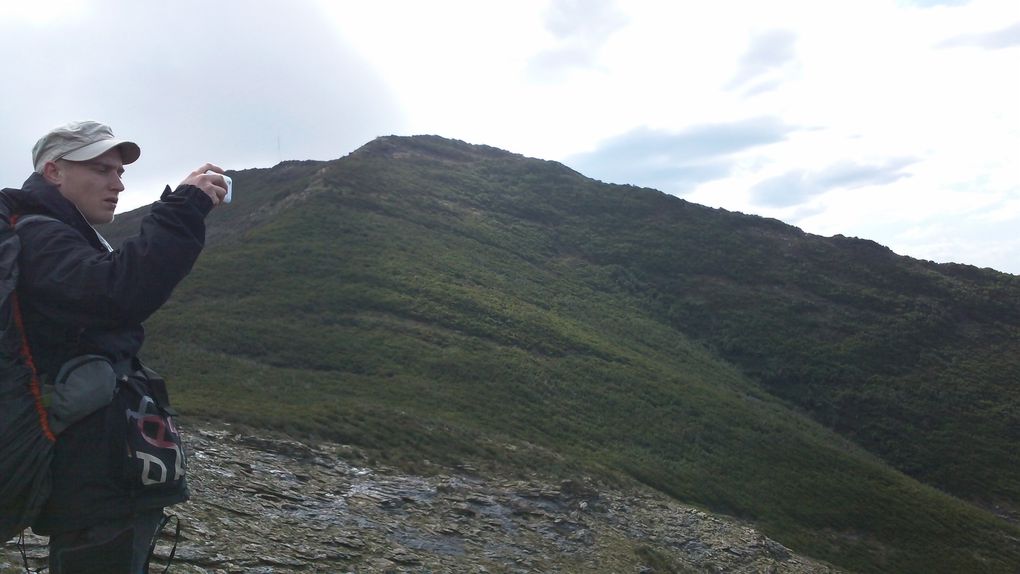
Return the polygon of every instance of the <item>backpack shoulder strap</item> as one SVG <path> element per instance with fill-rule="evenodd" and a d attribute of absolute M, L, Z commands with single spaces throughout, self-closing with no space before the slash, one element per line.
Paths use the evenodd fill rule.
<path fill-rule="evenodd" d="M 50 216 L 38 214 L 31 214 L 23 216 L 15 215 L 11 217 L 15 231 L 19 230 L 26 224 L 48 221 L 64 223 L 60 220 Z M 95 235 L 100 245 L 108 252 L 114 252 L 113 248 L 109 243 L 95 228 L 89 225 Z"/>
<path fill-rule="evenodd" d="M 47 221 L 55 221 L 59 222 L 60 220 L 50 216 L 38 214 L 32 214 L 21 216 L 16 215 L 11 218 L 15 229 L 20 229 L 23 225 L 36 222 Z"/>

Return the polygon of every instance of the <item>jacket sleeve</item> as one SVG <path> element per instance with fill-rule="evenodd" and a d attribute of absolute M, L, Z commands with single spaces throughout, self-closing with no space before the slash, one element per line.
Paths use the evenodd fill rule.
<path fill-rule="evenodd" d="M 204 219 L 212 207 L 212 202 L 198 187 L 182 186 L 152 205 L 150 213 L 142 221 L 139 235 L 128 240 L 117 250 L 108 253 L 97 251 L 75 228 L 58 221 L 33 222 L 18 230 L 21 241 L 19 290 L 38 312 L 52 320 L 88 328 L 114 328 L 140 324 L 165 303 L 178 283 L 189 273 L 204 245 L 205 233 Z"/>

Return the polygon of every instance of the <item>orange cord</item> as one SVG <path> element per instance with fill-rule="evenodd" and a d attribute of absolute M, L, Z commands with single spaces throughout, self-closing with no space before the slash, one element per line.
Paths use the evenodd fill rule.
<path fill-rule="evenodd" d="M 48 414 L 43 404 L 41 387 L 36 366 L 33 358 L 23 322 L 18 295 L 16 291 L 11 294 L 11 302 L 13 310 L 14 322 L 21 336 L 21 354 L 31 372 L 30 385 L 30 390 L 34 398 L 35 406 L 43 433 L 50 442 L 56 442 L 56 437 L 50 428 Z M 11 219 L 11 226 L 14 227 L 18 217 L 14 215 Z"/>

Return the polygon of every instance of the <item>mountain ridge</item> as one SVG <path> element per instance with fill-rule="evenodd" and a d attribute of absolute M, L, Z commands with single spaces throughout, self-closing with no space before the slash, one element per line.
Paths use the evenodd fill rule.
<path fill-rule="evenodd" d="M 781 222 L 699 206 L 653 190 L 597 183 L 560 164 L 430 136 L 379 138 L 340 160 L 231 172 L 239 193 L 234 203 L 210 215 L 210 248 L 164 311 L 150 322 L 152 362 L 179 379 L 183 404 L 198 416 L 249 418 L 299 434 L 318 434 L 377 449 L 410 466 L 492 456 L 478 441 L 531 441 L 561 453 L 558 460 L 522 458 L 517 464 L 559 467 L 566 474 L 593 467 L 636 479 L 675 497 L 753 520 L 785 544 L 844 567 L 866 571 L 952 571 L 963 567 L 1007 571 L 1020 560 L 1015 528 L 885 468 L 884 464 L 1008 516 L 1020 493 L 1014 441 L 1018 342 L 1017 278 L 1005 274 L 911 260 L 866 240 L 812 236 Z M 111 239 L 130 234 L 131 216 L 118 218 Z M 243 391 L 245 401 L 225 400 Z"/>

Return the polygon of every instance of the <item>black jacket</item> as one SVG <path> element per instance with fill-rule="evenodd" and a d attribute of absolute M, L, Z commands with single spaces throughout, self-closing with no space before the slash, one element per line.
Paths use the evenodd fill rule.
<path fill-rule="evenodd" d="M 213 203 L 198 187 L 182 186 L 172 192 L 168 188 L 141 223 L 140 233 L 112 253 L 76 208 L 39 174 L 31 175 L 20 190 L 4 190 L 18 215 L 43 214 L 59 221 L 32 220 L 18 229 L 21 242 L 18 289 L 27 335 L 40 376 L 45 382 L 67 360 L 83 354 L 102 354 L 118 365 L 134 363 L 145 338 L 141 323 L 166 302 L 175 286 L 189 273 L 204 244 L 205 218 Z M 110 478 L 108 447 L 104 442 L 101 411 L 74 424 L 59 435 L 53 456 L 53 493 L 33 531 L 43 534 L 73 530 L 143 510 L 180 502 L 188 498 L 185 484 L 176 492 L 161 492 L 147 495 L 129 492 Z"/>

